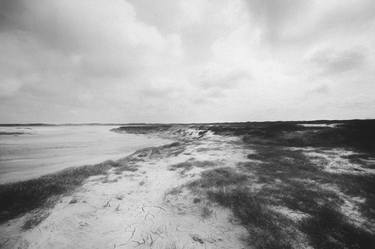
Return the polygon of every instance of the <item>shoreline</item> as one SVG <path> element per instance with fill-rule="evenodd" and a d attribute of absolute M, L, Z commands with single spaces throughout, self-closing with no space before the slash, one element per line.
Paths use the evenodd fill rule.
<path fill-rule="evenodd" d="M 57 172 L 48 174 L 35 178 L 13 182 L 5 183 L 0 184 L 0 225 L 8 221 L 33 210 L 43 208 L 49 208 L 55 204 L 59 197 L 70 194 L 76 189 L 83 185 L 86 179 L 93 176 L 104 175 L 109 169 L 116 168 L 126 170 L 133 170 L 121 164 L 141 152 L 152 150 L 177 143 L 175 142 L 171 142 L 167 144 L 159 146 L 141 148 L 126 156 L 116 160 L 106 160 L 96 164 L 71 167 L 57 171 Z M 57 192 L 38 193 L 39 190 L 44 189 L 48 192 L 48 188 L 57 189 Z M 25 199 L 28 200 L 29 207 L 24 203 Z M 11 203 L 11 206 L 6 206 L 7 203 Z M 40 194 L 40 199 L 35 196 Z M 20 202 L 20 206 L 16 204 Z"/>
<path fill-rule="evenodd" d="M 37 178 L 44 175 L 52 174 L 67 168 L 98 164 L 108 160 L 117 160 L 127 156 L 138 150 L 146 147 L 162 145 L 171 142 L 161 138 L 132 134 L 118 134 L 110 130 L 114 126 L 87 126 L 85 127 L 44 127 L 25 129 L 31 135 L 7 136 L 0 136 L 0 184 L 23 181 Z"/>

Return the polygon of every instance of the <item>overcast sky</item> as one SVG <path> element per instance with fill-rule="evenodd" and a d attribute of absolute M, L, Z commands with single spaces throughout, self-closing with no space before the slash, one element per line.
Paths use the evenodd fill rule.
<path fill-rule="evenodd" d="M 0 123 L 19 122 L 193 122 L 329 119 L 375 118 L 375 0 L 157 0 L 0 0 Z"/>

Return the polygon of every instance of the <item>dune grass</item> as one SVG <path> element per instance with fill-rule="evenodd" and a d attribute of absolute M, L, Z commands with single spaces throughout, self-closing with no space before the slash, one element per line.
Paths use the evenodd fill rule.
<path fill-rule="evenodd" d="M 215 169 L 203 171 L 201 174 L 201 178 L 188 184 L 188 187 L 193 190 L 207 189 L 214 188 L 220 188 L 243 183 L 247 180 L 247 176 L 243 174 L 237 173 L 234 169 L 225 167 Z"/>
<path fill-rule="evenodd" d="M 249 245 L 254 248 L 269 249 L 285 248 L 286 249 L 293 248 L 292 245 L 295 235 L 293 230 L 291 229 L 290 222 L 279 214 L 267 208 L 257 196 L 250 193 L 245 189 L 237 188 L 231 191 L 225 191 L 221 190 L 217 191 L 208 191 L 208 198 L 223 206 L 231 209 L 234 215 L 247 230 L 250 236 L 246 240 Z"/>
<path fill-rule="evenodd" d="M 181 175 L 183 175 L 187 172 L 193 168 L 193 163 L 189 161 L 185 161 L 187 162 L 183 162 L 175 164 L 169 166 L 169 170 L 174 171 L 179 170 Z"/>
<path fill-rule="evenodd" d="M 112 131 L 119 132 L 124 132 L 132 134 L 148 134 L 153 133 L 162 132 L 166 131 L 172 127 L 172 125 L 163 124 L 159 124 L 149 125 L 146 124 L 142 125 L 136 125 L 124 126 L 117 128 L 112 129 Z"/>
<path fill-rule="evenodd" d="M 213 215 L 214 211 L 214 210 L 209 208 L 208 206 L 204 206 L 203 208 L 202 206 L 201 213 L 201 217 L 204 219 L 210 218 Z"/>
<path fill-rule="evenodd" d="M 37 210 L 37 211 L 32 213 L 32 214 L 27 217 L 21 228 L 23 229 L 21 230 L 28 230 L 33 228 L 40 224 L 41 222 L 49 216 L 49 212 L 46 210 Z"/>
<path fill-rule="evenodd" d="M 322 171 L 305 156 L 301 150 L 291 150 L 286 147 L 275 145 L 249 145 L 256 153 L 248 155 L 248 158 L 256 161 L 240 163 L 236 169 L 230 168 L 219 168 L 202 172 L 200 179 L 192 182 L 188 185 L 195 193 L 205 193 L 209 200 L 232 210 L 234 216 L 248 231 L 247 243 L 253 248 L 271 249 L 278 248 L 302 248 L 307 242 L 315 248 L 370 248 L 375 242 L 374 235 L 365 229 L 356 226 L 340 212 L 340 207 L 343 203 L 342 195 L 324 186 L 336 186 L 343 195 L 360 197 L 365 198 L 365 202 L 360 205 L 362 215 L 370 220 L 374 218 L 373 200 L 375 195 L 374 176 L 368 175 L 333 174 Z M 291 212 L 296 212 L 304 216 L 294 221 L 271 207 L 282 207 Z M 254 184 L 263 186 L 256 190 L 251 189 Z M 323 222 L 329 220 L 329 225 Z"/>
<path fill-rule="evenodd" d="M 47 207 L 51 206 L 56 202 L 57 198 L 52 198 L 64 194 L 69 193 L 83 184 L 86 179 L 92 176 L 106 174 L 106 172 L 114 166 L 117 170 L 135 170 L 132 168 L 119 162 L 109 161 L 108 161 L 94 165 L 75 168 L 70 168 L 56 173 L 25 181 L 0 185 L 0 223 L 6 222 L 8 220 L 31 211 L 38 208 Z"/>
<path fill-rule="evenodd" d="M 373 132 L 375 125 L 375 120 L 358 120 L 338 121 L 334 121 L 288 122 L 258 122 L 234 123 L 196 126 L 202 129 L 210 130 L 216 134 L 223 135 L 243 136 L 244 141 L 248 143 L 268 145 L 291 146 L 295 146 L 304 147 L 308 146 L 321 147 L 338 147 L 347 148 L 366 153 L 375 153 L 375 133 Z M 327 124 L 340 123 L 337 127 L 333 128 L 329 127 L 306 127 L 299 125 L 308 123 L 319 124 Z"/>
<path fill-rule="evenodd" d="M 258 147 L 258 157 L 262 157 L 263 164 L 248 163 L 248 169 L 260 176 L 257 182 L 267 184 L 257 194 L 263 198 L 263 202 L 268 204 L 282 206 L 308 214 L 308 218 L 304 219 L 302 223 L 297 227 L 307 235 L 310 243 L 316 248 L 371 248 L 375 243 L 375 237 L 366 230 L 356 226 L 352 223 L 339 211 L 340 207 L 343 203 L 342 195 L 359 197 L 364 198 L 365 202 L 358 204 L 362 215 L 369 220 L 374 220 L 375 177 L 371 175 L 334 174 L 321 171 L 306 158 L 301 151 L 292 151 L 278 147 L 270 146 L 272 147 Z M 326 185 L 335 186 L 342 192 L 340 194 L 324 187 Z M 326 225 L 324 221 L 328 222 Z"/>
<path fill-rule="evenodd" d="M 364 215 L 371 219 L 375 219 L 375 176 L 370 174 L 361 175 L 349 174 L 339 174 L 329 173 L 321 170 L 315 165 L 299 150 L 289 150 L 288 148 L 277 146 L 255 146 L 251 148 L 256 150 L 257 154 L 248 156 L 250 159 L 255 157 L 263 163 L 248 162 L 241 165 L 242 169 L 255 173 L 258 177 L 258 183 L 268 184 L 268 186 L 262 189 L 264 195 L 274 195 L 273 202 L 279 200 L 292 208 L 296 209 L 298 199 L 301 204 L 306 203 L 306 208 L 298 208 L 304 212 L 308 212 L 308 207 L 314 208 L 313 202 L 315 203 L 329 201 L 337 206 L 343 204 L 337 194 L 322 187 L 326 184 L 339 188 L 342 193 L 349 196 L 363 197 L 366 201 L 359 206 Z M 279 183 L 275 183 L 276 178 Z"/>
<path fill-rule="evenodd" d="M 236 171 L 232 168 L 226 168 L 225 167 L 205 171 L 201 173 L 201 178 L 192 182 L 187 186 L 195 193 L 206 193 L 209 200 L 231 209 L 235 217 L 249 231 L 249 237 L 247 241 L 249 245 L 255 248 L 263 248 L 267 249 L 276 248 L 292 248 L 290 245 L 290 236 L 294 234 L 287 229 L 280 229 L 281 220 L 287 222 L 280 215 L 268 209 L 257 196 L 251 193 L 244 187 L 248 182 L 249 178 L 242 173 Z M 282 227 L 288 227 L 286 225 Z"/>
<path fill-rule="evenodd" d="M 195 167 L 202 168 L 207 168 L 211 167 L 216 166 L 216 164 L 215 162 L 204 160 L 206 161 L 200 161 L 196 160 L 193 158 L 192 158 L 188 160 L 187 161 L 175 164 L 169 166 L 169 170 L 174 171 L 179 171 L 182 176 Z"/>
<path fill-rule="evenodd" d="M 310 217 L 303 220 L 300 225 L 302 231 L 309 235 L 310 241 L 314 248 L 329 249 L 335 249 L 348 248 L 352 249 L 363 248 L 373 248 L 375 244 L 375 240 L 374 235 L 359 228 L 347 221 L 347 218 L 340 213 L 337 209 L 326 205 L 325 205 L 318 208 L 313 216 Z"/>

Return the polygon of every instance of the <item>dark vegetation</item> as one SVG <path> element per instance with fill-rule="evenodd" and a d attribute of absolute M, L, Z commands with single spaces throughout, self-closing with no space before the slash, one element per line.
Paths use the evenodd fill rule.
<path fill-rule="evenodd" d="M 21 135 L 28 134 L 30 133 L 20 132 L 0 132 L 0 135 Z"/>
<path fill-rule="evenodd" d="M 214 212 L 215 211 L 206 206 L 204 206 L 203 208 L 202 206 L 201 213 L 201 217 L 204 219 L 206 219 L 212 216 Z"/>
<path fill-rule="evenodd" d="M 302 231 L 309 235 L 310 243 L 316 248 L 338 249 L 345 248 L 355 249 L 360 248 L 374 248 L 375 244 L 374 235 L 359 228 L 349 223 L 345 216 L 344 216 L 334 208 L 327 206 L 322 206 L 317 209 L 315 216 L 302 221 L 301 226 Z"/>
<path fill-rule="evenodd" d="M 296 237 L 295 233 L 290 225 L 291 222 L 279 214 L 267 208 L 257 196 L 248 192 L 246 189 L 235 189 L 231 191 L 209 191 L 208 194 L 209 199 L 218 203 L 223 206 L 231 209 L 234 215 L 249 232 L 249 237 L 246 239 L 251 247 L 264 249 L 293 248 L 292 244 Z"/>
<path fill-rule="evenodd" d="M 375 120 L 350 120 L 348 121 L 328 121 L 294 122 L 258 122 L 234 123 L 210 125 L 201 125 L 196 127 L 210 130 L 217 134 L 224 135 L 244 136 L 244 141 L 255 144 L 259 144 L 302 147 L 308 146 L 319 147 L 341 147 L 353 149 L 358 151 L 375 153 Z M 337 124 L 335 128 L 327 127 L 305 127 L 299 124 Z"/>
<path fill-rule="evenodd" d="M 195 193 L 202 193 L 207 195 L 208 199 L 232 210 L 234 216 L 249 231 L 249 236 L 246 240 L 251 247 L 264 249 L 289 248 L 302 248 L 307 242 L 316 248 L 373 248 L 375 237 L 368 231 L 358 227 L 352 223 L 342 214 L 338 210 L 342 202 L 337 193 L 322 188 L 319 183 L 334 179 L 334 176 L 312 176 L 319 173 L 310 170 L 306 172 L 302 169 L 296 169 L 297 165 L 292 160 L 280 165 L 268 161 L 265 165 L 241 165 L 242 170 L 249 170 L 250 166 L 256 173 L 257 177 L 244 175 L 244 172 L 237 172 L 230 168 L 222 168 L 204 171 L 201 178 L 189 184 L 188 187 Z M 290 219 L 270 208 L 270 206 L 277 207 L 281 206 L 305 215 L 301 220 L 297 221 Z M 265 184 L 260 190 L 254 191 L 250 187 L 254 182 Z M 303 183 L 303 179 L 315 179 L 318 183 Z M 307 241 L 301 236 L 302 232 L 307 235 Z"/>
<path fill-rule="evenodd" d="M 192 158 L 193 159 L 188 160 L 184 162 L 179 163 L 169 166 L 169 170 L 174 171 L 178 170 L 182 176 L 183 175 L 186 174 L 188 171 L 195 167 L 204 168 L 208 168 L 216 165 L 217 164 L 211 161 L 198 161 Z"/>
<path fill-rule="evenodd" d="M 77 168 L 70 168 L 57 173 L 48 175 L 35 179 L 19 182 L 0 185 L 0 224 L 8 220 L 41 207 L 47 207 L 51 206 L 56 202 L 57 198 L 52 198 L 64 194 L 69 193 L 81 185 L 88 177 L 92 176 L 105 174 L 111 167 L 116 167 L 116 170 L 132 170 L 134 169 L 121 162 L 108 161 L 91 166 L 85 166 Z M 34 218 L 28 221 L 30 224 L 24 224 L 27 228 L 31 223 L 36 223 Z"/>
<path fill-rule="evenodd" d="M 345 157 L 352 163 L 358 163 L 366 167 L 374 167 L 364 161 L 375 158 L 375 120 L 364 121 L 347 121 L 317 122 L 314 123 L 341 123 L 334 127 L 305 127 L 298 124 L 302 122 L 275 122 L 199 125 L 200 129 L 210 130 L 219 135 L 241 136 L 247 148 L 257 151 L 248 155 L 249 162 L 240 163 L 237 171 L 228 168 L 216 169 L 203 172 L 201 179 L 190 183 L 189 187 L 196 193 L 203 193 L 212 201 L 231 209 L 234 216 L 249 231 L 248 244 L 254 248 L 270 249 L 277 248 L 302 248 L 308 243 L 315 248 L 374 248 L 375 242 L 374 228 L 364 227 L 359 227 L 340 212 L 340 206 L 344 204 L 343 196 L 365 198 L 365 203 L 357 203 L 364 218 L 370 222 L 375 220 L 375 176 L 370 174 L 336 174 L 325 172 L 306 157 L 302 150 L 295 149 L 291 151 L 290 147 L 311 147 L 319 151 L 326 149 L 339 148 L 354 150 L 357 154 Z M 284 207 L 293 212 L 303 215 L 295 221 L 277 212 L 269 207 Z M 332 190 L 330 186 L 336 188 L 339 192 Z M 254 189 L 255 184 L 261 187 Z"/>
<path fill-rule="evenodd" d="M 297 210 L 310 215 L 316 215 L 316 210 L 326 204 L 336 209 L 342 204 L 342 200 L 338 194 L 330 190 L 325 189 L 323 185 L 337 186 L 344 195 L 365 198 L 366 201 L 360 205 L 362 213 L 370 220 L 375 220 L 375 207 L 374 203 L 375 197 L 375 175 L 333 174 L 321 170 L 315 165 L 300 151 L 292 151 L 284 148 L 272 146 L 258 147 L 256 157 L 261 159 L 262 163 L 243 163 L 241 167 L 252 172 L 255 172 L 258 177 L 257 182 L 265 184 L 258 194 L 269 197 L 268 203 L 275 205 L 282 205 L 294 210 Z M 248 156 L 252 159 L 252 154 Z"/>
<path fill-rule="evenodd" d="M 147 134 L 151 133 L 162 132 L 166 131 L 172 127 L 172 125 L 169 125 L 159 124 L 157 125 L 143 125 L 131 126 L 133 125 L 127 126 L 120 126 L 122 127 L 112 129 L 112 131 L 119 132 L 124 132 L 134 134 Z"/>
<path fill-rule="evenodd" d="M 266 208 L 261 199 L 251 192 L 245 187 L 249 180 L 249 177 L 231 168 L 220 168 L 202 172 L 202 177 L 187 186 L 195 193 L 206 193 L 209 200 L 213 201 L 232 210 L 235 217 L 249 231 L 248 244 L 255 248 L 292 248 L 290 242 L 293 234 L 288 225 L 290 222 L 279 214 Z"/>
<path fill-rule="evenodd" d="M 252 146 L 257 152 L 257 154 L 249 154 L 247 158 L 259 160 L 260 164 L 251 162 L 240 165 L 243 169 L 255 173 L 258 177 L 257 182 L 262 183 L 267 185 L 259 192 L 264 196 L 272 196 L 272 204 L 277 205 L 283 205 L 295 210 L 311 214 L 311 210 L 315 210 L 319 203 L 327 203 L 336 207 L 342 204 L 340 197 L 336 193 L 326 190 L 322 187 L 325 184 L 338 187 L 342 193 L 348 196 L 352 196 L 365 198 L 365 202 L 359 206 L 362 212 L 368 219 L 375 220 L 375 175 L 371 174 L 334 174 L 323 171 L 316 166 L 299 150 L 289 150 L 288 148 L 277 146 L 259 146 Z"/>
<path fill-rule="evenodd" d="M 40 224 L 43 220 L 47 218 L 49 214 L 49 212 L 45 210 L 39 210 L 35 212 L 34 212 L 28 217 L 24 223 L 21 228 L 24 230 L 28 230 L 33 228 Z"/>
<path fill-rule="evenodd" d="M 145 150 L 139 150 L 142 151 L 146 152 L 144 154 L 136 152 L 138 153 L 136 154 L 142 154 L 142 156 L 148 155 L 151 158 L 156 158 L 164 155 L 165 156 L 176 156 L 182 153 L 185 149 L 185 145 L 178 142 L 173 142 L 173 143 L 157 147 L 143 149 Z"/>
<path fill-rule="evenodd" d="M 218 169 L 208 170 L 203 172 L 202 171 L 201 178 L 197 180 L 190 183 L 189 186 L 191 189 L 196 190 L 204 189 L 217 188 L 228 186 L 236 184 L 240 184 L 246 181 L 249 178 L 245 175 L 237 172 L 230 168 L 216 168 Z"/>

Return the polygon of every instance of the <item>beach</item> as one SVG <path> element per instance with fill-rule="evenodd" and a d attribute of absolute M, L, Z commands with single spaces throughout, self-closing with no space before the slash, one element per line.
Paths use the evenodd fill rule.
<path fill-rule="evenodd" d="M 335 142 L 329 141 L 330 135 L 338 131 L 345 133 L 352 124 L 346 124 L 341 128 L 328 124 L 322 126 L 290 123 L 240 124 L 172 125 L 150 125 L 114 127 L 111 132 L 117 135 L 149 136 L 169 143 L 141 149 L 132 154 L 122 158 L 88 166 L 69 169 L 23 182 L 0 185 L 0 196 L 2 203 L 6 201 L 14 203 L 2 204 L 2 221 L 0 228 L 2 248 L 262 248 L 320 248 L 337 243 L 347 246 L 361 245 L 363 249 L 374 241 L 373 185 L 374 175 L 374 158 L 370 148 L 357 146 L 333 136 Z M 20 194 L 19 188 L 32 188 L 37 184 L 41 186 L 34 191 L 47 187 L 56 191 L 42 192 L 43 197 L 32 191 Z M 29 195 L 38 195 L 38 201 L 28 208 L 22 201 Z M 300 141 L 301 134 L 311 140 Z M 361 129 L 364 133 L 366 125 L 360 123 Z M 326 138 L 323 142 L 319 136 L 320 132 Z M 14 198 L 7 201 L 6 196 Z"/>

